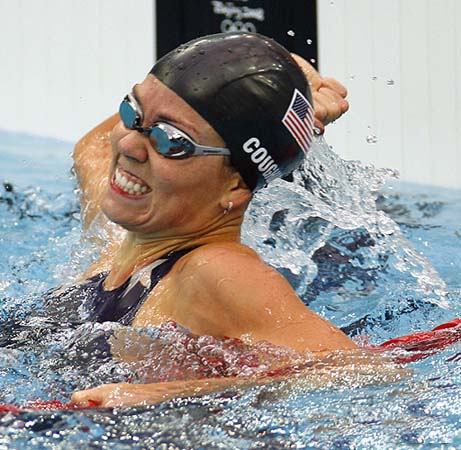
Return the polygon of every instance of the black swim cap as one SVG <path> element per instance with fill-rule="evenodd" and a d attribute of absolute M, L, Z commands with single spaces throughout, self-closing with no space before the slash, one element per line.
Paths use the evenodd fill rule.
<path fill-rule="evenodd" d="M 222 33 L 203 37 L 184 44 L 161 58 L 154 66 L 150 72 L 189 104 L 217 131 L 231 151 L 231 162 L 241 175 L 250 189 L 254 191 L 259 189 L 275 178 L 286 176 L 300 165 L 311 143 L 313 130 L 313 119 L 312 98 L 307 80 L 302 71 L 286 49 L 270 38 L 255 33 Z"/>

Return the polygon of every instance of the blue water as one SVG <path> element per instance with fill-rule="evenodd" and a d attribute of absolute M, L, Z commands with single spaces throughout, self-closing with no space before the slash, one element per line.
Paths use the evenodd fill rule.
<path fill-rule="evenodd" d="M 381 185 L 385 173 L 343 162 L 319 144 L 310 164 L 311 181 L 318 170 L 327 181 L 304 183 L 301 173 L 293 187 L 282 182 L 256 198 L 245 225 L 244 238 L 289 279 L 305 303 L 347 331 L 352 337 L 378 343 L 396 336 L 427 329 L 461 315 L 460 286 L 461 192 L 392 182 Z M 65 412 L 30 412 L 0 417 L 0 449 L 140 449 L 144 448 L 167 449 L 203 448 L 230 449 L 290 448 L 303 449 L 460 448 L 461 376 L 458 360 L 459 344 L 410 366 L 414 372 L 397 381 L 376 380 L 371 384 L 353 376 L 342 383 L 319 385 L 300 380 L 191 399 L 179 399 L 146 408 Z M 136 372 L 131 368 L 85 351 L 92 339 L 109 334 L 115 324 L 81 325 L 48 321 L 39 315 L 43 291 L 73 279 L 94 259 L 98 248 L 91 236 L 81 235 L 77 187 L 71 172 L 70 143 L 0 131 L 0 239 L 0 340 L 13 325 L 20 327 L 13 346 L 0 347 L 0 401 L 20 405 L 39 398 L 67 400 L 74 389 L 127 379 Z M 166 361 L 150 359 L 152 370 L 161 372 Z M 162 334 L 164 347 L 175 346 Z"/>

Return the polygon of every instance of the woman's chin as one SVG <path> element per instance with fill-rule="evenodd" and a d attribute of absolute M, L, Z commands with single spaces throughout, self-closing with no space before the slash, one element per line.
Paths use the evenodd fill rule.
<path fill-rule="evenodd" d="M 101 209 L 105 216 L 112 222 L 119 225 L 125 229 L 129 231 L 135 231 L 139 230 L 141 231 L 146 222 L 142 213 L 134 211 L 129 210 L 125 207 L 119 205 L 109 199 L 105 198 L 101 204 Z"/>

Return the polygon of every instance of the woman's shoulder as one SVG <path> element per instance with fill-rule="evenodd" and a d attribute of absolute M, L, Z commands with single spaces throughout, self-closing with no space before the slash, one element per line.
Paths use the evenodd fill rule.
<path fill-rule="evenodd" d="M 239 242 L 229 241 L 220 242 L 212 243 L 200 246 L 196 248 L 189 253 L 192 255 L 198 255 L 217 256 L 221 255 L 234 256 L 251 256 L 259 259 L 257 252 L 246 245 Z"/>
<path fill-rule="evenodd" d="M 227 242 L 204 245 L 192 251 L 180 260 L 174 271 L 175 282 L 186 289 L 187 293 L 191 294 L 195 291 L 200 292 L 200 296 L 208 295 L 216 299 L 221 298 L 226 299 L 230 297 L 234 299 L 253 293 L 256 286 L 279 290 L 283 288 L 291 289 L 285 279 L 274 269 L 268 266 L 258 255 L 254 250 L 240 243 Z"/>
<path fill-rule="evenodd" d="M 177 268 L 179 273 L 192 272 L 196 275 L 208 276 L 214 274 L 218 274 L 224 271 L 233 271 L 237 268 L 248 265 L 265 265 L 257 253 L 249 247 L 243 244 L 235 242 L 222 242 L 203 245 L 193 250 L 180 260 Z"/>

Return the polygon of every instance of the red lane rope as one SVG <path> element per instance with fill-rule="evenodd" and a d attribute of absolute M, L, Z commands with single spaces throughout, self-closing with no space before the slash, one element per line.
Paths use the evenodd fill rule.
<path fill-rule="evenodd" d="M 395 361 L 399 363 L 407 363 L 417 361 L 428 357 L 449 346 L 461 340 L 461 318 L 458 318 L 438 326 L 431 331 L 415 333 L 386 341 L 378 346 L 368 348 L 373 351 L 387 351 L 397 349 L 402 350 L 409 354 L 404 354 L 395 358 Z"/>
<path fill-rule="evenodd" d="M 37 401 L 30 402 L 23 406 L 18 406 L 10 404 L 0 404 L 0 414 L 11 412 L 11 413 L 16 414 L 27 411 L 43 411 L 66 410 L 79 410 L 93 408 L 100 406 L 97 402 L 89 400 L 86 404 L 64 403 L 58 400 L 50 400 L 46 401 L 42 400 L 35 400 Z"/>

